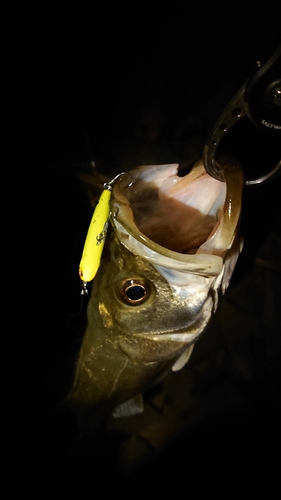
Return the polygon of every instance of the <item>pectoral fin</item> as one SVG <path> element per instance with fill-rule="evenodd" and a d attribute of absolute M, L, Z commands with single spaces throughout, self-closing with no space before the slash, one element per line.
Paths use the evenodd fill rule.
<path fill-rule="evenodd" d="M 180 356 L 172 367 L 172 371 L 178 371 L 182 369 L 189 360 L 190 357 L 193 350 L 194 344 L 193 344 L 187 348 Z"/>
<path fill-rule="evenodd" d="M 143 402 L 143 398 L 141 394 L 121 404 L 115 408 L 112 414 L 113 417 L 116 418 L 131 416 L 136 415 L 134 414 L 142 413 L 144 409 Z"/>

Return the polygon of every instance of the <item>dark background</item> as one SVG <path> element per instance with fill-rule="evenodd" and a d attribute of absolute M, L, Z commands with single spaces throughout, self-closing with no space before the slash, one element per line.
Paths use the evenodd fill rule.
<path fill-rule="evenodd" d="M 36 454 L 43 472 L 53 474 L 50 459 L 58 471 L 63 470 L 71 444 L 77 434 L 76 424 L 68 413 L 57 411 L 68 390 L 81 339 L 69 326 L 67 314 L 78 312 L 80 304 L 80 285 L 77 271 L 85 236 L 92 211 L 85 188 L 78 178 L 80 171 L 91 170 L 90 162 L 95 160 L 100 172 L 120 171 L 120 167 L 136 166 L 142 163 L 184 162 L 193 161 L 223 108 L 239 87 L 254 72 L 256 60 L 265 60 L 280 43 L 280 25 L 276 3 L 263 2 L 246 12 L 235 4 L 219 5 L 186 3 L 184 7 L 132 5 L 122 10 L 121 6 L 95 7 L 91 13 L 49 12 L 41 13 L 29 39 L 27 80 L 34 110 L 32 131 L 28 143 L 34 177 L 34 231 L 38 245 L 34 254 L 43 253 L 43 262 L 38 258 L 41 279 L 36 289 L 36 344 L 39 361 L 36 380 L 38 385 L 32 394 L 34 407 L 30 417 L 31 426 L 35 428 L 39 445 Z M 278 341 L 268 356 L 267 343 L 263 341 L 263 371 L 267 378 L 259 399 L 259 363 L 255 364 L 254 377 L 246 389 L 255 391 L 255 402 L 237 422 L 236 413 L 228 409 L 214 417 L 204 419 L 191 434 L 188 430 L 143 470 L 136 471 L 134 477 L 153 477 L 166 469 L 174 477 L 196 461 L 200 468 L 201 452 L 212 462 L 214 449 L 218 471 L 226 468 L 225 459 L 239 474 L 247 469 L 248 459 L 261 466 L 256 456 L 265 454 L 271 465 L 276 448 L 279 389 L 278 361 L 280 354 Z M 254 260 L 272 233 L 280 237 L 280 177 L 270 184 L 245 190 L 242 224 L 245 246 L 233 280 L 233 287 L 243 284 L 246 274 L 255 275 Z M 119 444 L 106 436 L 104 448 L 102 438 L 97 440 L 97 448 L 101 458 L 89 458 L 95 471 L 106 470 L 118 478 L 113 458 Z M 266 256 L 280 275 L 280 255 L 269 245 Z M 269 295 L 263 284 L 258 292 L 254 280 L 247 294 L 253 293 L 253 303 Z M 76 471 L 81 477 L 88 464 L 81 449 Z M 273 304 L 280 302 L 275 280 L 269 292 L 274 297 Z M 267 369 L 268 357 L 274 360 L 272 370 Z M 240 466 L 233 457 L 242 451 Z M 267 383 L 270 388 L 270 396 L 265 398 Z M 83 316 L 75 325 L 80 330 Z M 256 309 L 250 304 L 251 313 L 256 314 Z"/>
<path fill-rule="evenodd" d="M 162 126 L 158 139 L 169 145 L 176 134 L 180 134 L 179 127 L 192 114 L 204 121 L 204 132 L 209 129 L 229 99 L 240 86 L 255 70 L 257 60 L 265 61 L 277 47 L 280 41 L 278 13 L 271 5 L 263 3 L 255 6 L 255 10 L 246 12 L 232 6 L 217 8 L 211 4 L 194 4 L 179 8 L 171 7 L 143 7 L 130 12 L 110 8 L 110 14 L 97 12 L 90 29 L 88 20 L 52 23 L 47 33 L 39 33 L 39 50 L 33 60 L 38 99 L 39 125 L 48 135 L 42 134 L 42 139 L 48 139 L 42 152 L 44 160 L 68 159 L 87 160 L 90 154 L 80 129 L 87 128 L 93 158 L 105 156 L 112 145 L 134 136 L 136 124 L 146 107 L 153 104 L 161 116 Z"/>

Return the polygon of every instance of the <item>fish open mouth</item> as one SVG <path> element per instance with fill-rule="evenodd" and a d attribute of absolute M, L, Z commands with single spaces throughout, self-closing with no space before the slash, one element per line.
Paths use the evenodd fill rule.
<path fill-rule="evenodd" d="M 159 254 L 173 257 L 177 260 L 184 261 L 189 257 L 197 255 L 215 255 L 223 257 L 232 244 L 236 234 L 239 223 L 241 208 L 243 185 L 243 175 L 240 167 L 226 164 L 224 168 L 225 182 L 218 181 L 210 176 L 206 171 L 202 162 L 198 162 L 186 176 L 182 177 L 178 176 L 178 164 L 139 167 L 130 172 L 133 178 L 133 184 L 127 188 L 126 178 L 115 185 L 113 190 L 112 209 L 114 224 L 121 235 L 123 229 L 130 235 L 144 245 Z M 123 239 L 126 239 L 123 230 Z"/>

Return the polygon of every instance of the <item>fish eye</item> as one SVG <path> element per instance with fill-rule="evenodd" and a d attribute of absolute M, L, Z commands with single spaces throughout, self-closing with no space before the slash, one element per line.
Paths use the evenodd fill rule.
<path fill-rule="evenodd" d="M 138 305 L 144 302 L 149 297 L 150 291 L 148 284 L 140 280 L 129 279 L 124 282 L 122 287 L 121 296 L 124 302 L 131 305 Z"/>

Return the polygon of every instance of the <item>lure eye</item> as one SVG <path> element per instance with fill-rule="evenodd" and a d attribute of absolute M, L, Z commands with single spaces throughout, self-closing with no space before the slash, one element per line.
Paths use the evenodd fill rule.
<path fill-rule="evenodd" d="M 125 303 L 132 305 L 138 305 L 144 302 L 149 297 L 150 291 L 148 284 L 143 282 L 139 280 L 130 279 L 125 281 L 122 288 L 122 298 Z"/>

